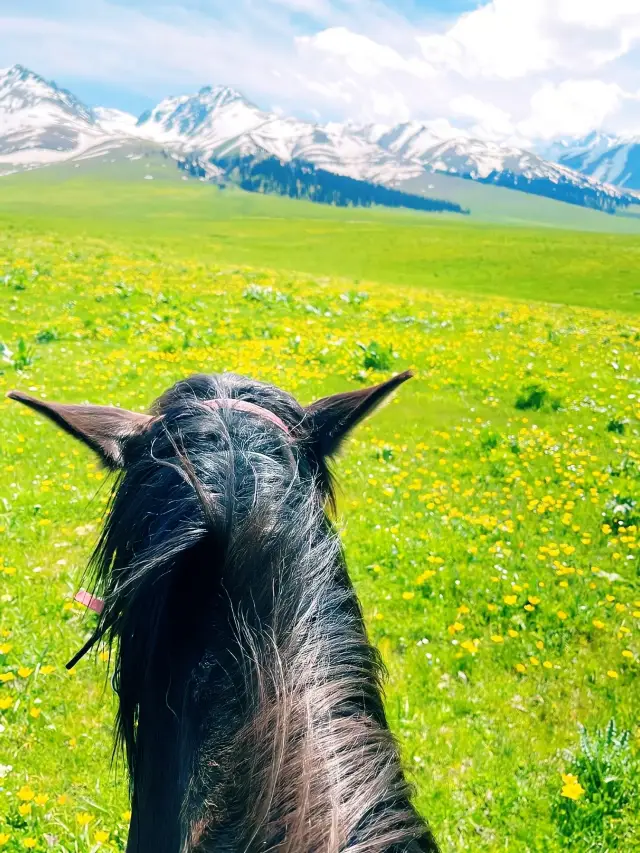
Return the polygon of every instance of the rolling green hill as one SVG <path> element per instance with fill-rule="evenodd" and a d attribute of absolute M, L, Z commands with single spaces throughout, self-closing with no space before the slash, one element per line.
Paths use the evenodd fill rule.
<path fill-rule="evenodd" d="M 542 228 L 498 226 L 469 217 L 411 212 L 400 209 L 345 209 L 216 187 L 197 181 L 183 181 L 172 160 L 157 156 L 105 165 L 88 161 L 76 170 L 73 164 L 0 178 L 0 226 L 6 228 L 48 230 L 76 236 L 80 233 L 108 240 L 125 238 L 129 244 L 146 250 L 150 240 L 159 257 L 165 250 L 184 254 L 196 251 L 201 257 L 229 264 L 242 264 L 414 286 L 451 292 L 501 295 L 509 297 L 635 311 L 640 307 L 640 284 L 637 279 L 640 251 L 637 237 L 625 235 Z M 495 192 L 518 198 L 515 192 L 451 178 L 477 194 Z M 617 218 L 564 205 L 572 211 L 616 224 Z M 522 200 L 544 207 L 558 203 L 522 195 Z M 629 226 L 640 227 L 640 223 L 620 220 Z"/>
<path fill-rule="evenodd" d="M 493 223 L 537 227 L 569 228 L 578 230 L 620 233 L 640 233 L 640 206 L 633 207 L 614 215 L 498 186 L 485 184 L 442 173 L 432 173 L 404 182 L 401 188 L 408 192 L 424 194 L 428 197 L 445 198 L 471 210 L 472 218 Z"/>
<path fill-rule="evenodd" d="M 450 202 L 470 211 L 469 222 L 528 227 L 544 227 L 608 233 L 640 234 L 640 205 L 613 215 L 493 185 L 488 185 L 441 173 L 432 173 L 404 182 L 397 187 L 404 192 L 421 195 L 431 199 Z M 92 179 L 117 183 L 131 181 L 138 187 L 141 181 L 179 182 L 183 183 L 198 181 L 177 168 L 176 161 L 159 146 L 148 142 L 128 142 L 119 147 L 109 144 L 102 150 L 91 151 L 91 156 L 0 179 L 0 198 L 4 182 L 28 181 L 24 186 L 31 186 L 30 181 L 48 186 L 73 179 Z"/>

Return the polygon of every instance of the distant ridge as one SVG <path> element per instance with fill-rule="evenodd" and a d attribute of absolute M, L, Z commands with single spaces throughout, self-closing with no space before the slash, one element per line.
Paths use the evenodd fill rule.
<path fill-rule="evenodd" d="M 350 123 L 320 125 L 263 111 L 233 88 L 207 85 L 194 94 L 166 98 L 138 118 L 122 111 L 104 108 L 89 108 L 73 95 L 18 64 L 0 72 L 0 172 L 34 168 L 61 161 L 91 157 L 93 151 L 118 150 L 128 140 L 144 140 L 156 144 L 179 159 L 195 158 L 213 173 L 221 160 L 254 158 L 263 170 L 270 157 L 284 164 L 312 164 L 319 173 L 330 173 L 373 185 L 401 190 L 404 183 L 425 175 L 442 173 L 612 213 L 640 202 L 639 195 L 598 179 L 601 174 L 613 174 L 603 164 L 592 166 L 594 160 L 577 159 L 586 175 L 569 167 L 565 161 L 578 157 L 568 150 L 559 152 L 560 165 L 539 154 L 475 139 L 434 122 L 408 122 L 389 128 L 378 125 L 360 127 Z M 634 165 L 636 154 L 630 147 L 626 163 Z M 625 172 L 624 179 L 631 190 L 636 179 Z"/>
<path fill-rule="evenodd" d="M 640 191 L 640 135 L 616 136 L 593 132 L 579 139 L 561 140 L 546 147 L 542 153 L 561 164 L 598 180 L 607 182 L 628 190 Z"/>

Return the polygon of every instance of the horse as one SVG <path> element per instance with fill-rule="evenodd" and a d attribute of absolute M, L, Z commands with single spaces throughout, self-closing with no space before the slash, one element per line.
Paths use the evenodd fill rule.
<path fill-rule="evenodd" d="M 279 388 L 231 373 L 193 376 L 176 384 L 157 399 L 147 414 L 109 406 L 53 404 L 15 390 L 8 395 L 44 416 L 93 450 L 116 477 L 99 539 L 88 566 L 96 602 L 101 600 L 95 629 L 72 663 L 100 640 L 113 649 L 113 685 L 117 696 L 116 743 L 125 753 L 132 805 L 126 853 L 435 853 L 437 846 L 428 824 L 416 811 L 383 704 L 383 663 L 367 636 L 361 606 L 349 577 L 340 540 L 332 520 L 336 508 L 332 461 L 349 432 L 412 375 L 406 371 L 376 386 L 334 394 L 305 407 Z"/>

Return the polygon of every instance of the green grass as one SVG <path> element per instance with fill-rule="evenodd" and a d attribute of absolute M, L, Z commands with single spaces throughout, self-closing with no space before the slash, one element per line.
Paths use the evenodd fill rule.
<path fill-rule="evenodd" d="M 322 276 L 337 276 L 465 294 L 486 294 L 631 311 L 640 308 L 640 286 L 637 275 L 640 262 L 640 244 L 634 236 L 508 227 L 498 228 L 453 216 L 415 214 L 399 210 L 346 210 L 235 191 L 219 191 L 206 184 L 175 181 L 110 181 L 96 177 L 68 178 L 67 172 L 38 171 L 0 180 L 0 229 L 37 232 L 53 229 L 64 238 L 99 237 L 143 249 L 148 246 L 149 233 L 158 259 L 166 250 L 226 264 L 243 264 Z"/>
<path fill-rule="evenodd" d="M 638 233 L 640 229 L 640 205 L 622 209 L 616 216 L 574 205 L 497 186 L 485 184 L 442 173 L 422 175 L 406 182 L 401 187 L 408 192 L 416 192 L 431 197 L 448 199 L 471 211 L 471 219 L 502 225 L 517 225 L 527 227 L 541 227 L 617 233 Z"/>
<path fill-rule="evenodd" d="M 625 237 L 482 227 L 399 213 L 337 211 L 275 200 L 216 193 L 206 186 L 147 182 L 142 187 L 83 180 L 49 183 L 29 175 L 0 184 L 0 325 L 2 390 L 17 387 L 49 399 L 109 403 L 143 409 L 172 382 L 194 371 L 236 370 L 286 387 L 304 402 L 411 367 L 418 373 L 390 405 L 358 431 L 338 463 L 340 518 L 349 563 L 372 633 L 389 667 L 388 710 L 423 811 L 445 851 L 634 851 L 640 831 L 639 627 L 640 451 L 638 439 L 640 323 L 633 311 L 638 247 Z M 6 400 L 0 410 L 0 842 L 13 853 L 32 838 L 38 851 L 122 850 L 127 808 L 124 779 L 109 768 L 114 707 L 103 660 L 88 658 L 68 675 L 63 664 L 84 640 L 93 617 L 71 602 L 98 531 L 109 484 L 89 453 L 21 406 Z"/>

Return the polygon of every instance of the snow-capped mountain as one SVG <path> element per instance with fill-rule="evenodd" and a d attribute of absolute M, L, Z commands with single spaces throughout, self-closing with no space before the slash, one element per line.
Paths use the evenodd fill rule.
<path fill-rule="evenodd" d="M 536 145 L 536 151 L 540 156 L 557 163 L 566 157 L 580 157 L 584 165 L 588 165 L 612 147 L 617 144 L 617 137 L 593 131 L 584 137 L 580 138 L 563 138 Z"/>
<path fill-rule="evenodd" d="M 419 164 L 407 162 L 354 132 L 346 125 L 337 124 L 322 126 L 262 111 L 236 91 L 227 87 L 206 87 L 193 95 L 165 99 L 153 110 L 141 116 L 136 129 L 141 136 L 172 146 L 176 146 L 204 160 L 227 158 L 233 156 L 272 155 L 286 162 L 295 159 L 309 161 L 317 167 L 363 180 L 393 183 L 413 177 L 423 171 Z"/>
<path fill-rule="evenodd" d="M 474 139 L 445 120 L 403 123 L 393 127 L 378 125 L 359 126 L 349 122 L 321 125 L 264 111 L 231 87 L 205 87 L 195 94 L 167 98 L 138 118 L 119 110 L 87 107 L 70 93 L 19 65 L 0 72 L 0 164 L 9 164 L 10 168 L 30 168 L 64 160 L 90 159 L 110 151 L 121 155 L 134 144 L 168 151 L 176 158 L 190 158 L 205 166 L 205 174 L 218 174 L 220 163 L 237 157 L 274 157 L 283 162 L 306 161 L 323 170 L 366 181 L 393 186 L 435 171 L 605 209 L 637 201 L 636 197 L 596 180 L 621 176 L 615 140 L 590 146 L 578 165 L 594 177 L 573 172 L 566 158 L 578 156 L 575 147 L 560 151 L 561 166 L 536 153 Z M 629 143 L 625 154 L 627 167 L 640 150 Z M 599 157 L 612 159 L 608 171 Z"/>
<path fill-rule="evenodd" d="M 446 173 L 473 180 L 517 189 L 588 206 L 607 207 L 622 203 L 634 203 L 634 199 L 623 190 L 567 167 L 547 160 L 536 154 L 519 148 L 466 137 L 439 138 L 436 126 L 412 122 L 396 126 L 379 137 L 378 144 L 401 156 L 417 160 L 429 171 Z"/>
<path fill-rule="evenodd" d="M 407 159 L 422 161 L 428 159 L 427 153 L 441 143 L 454 139 L 470 139 L 469 134 L 457 128 L 452 127 L 447 120 L 436 120 L 427 122 L 420 122 L 414 121 L 401 123 L 395 126 L 369 125 L 360 131 L 371 141 L 398 156 Z"/>
<path fill-rule="evenodd" d="M 143 114 L 136 123 L 141 134 L 158 141 L 182 143 L 186 140 L 202 149 L 214 149 L 223 142 L 248 132 L 265 120 L 260 110 L 232 88 L 206 86 L 196 94 L 165 98 L 153 109 Z"/>
<path fill-rule="evenodd" d="M 47 81 L 20 65 L 0 71 L 0 162 L 25 163 L 51 162 L 66 159 L 96 143 L 103 133 L 96 120 L 94 113 L 69 92 Z"/>
<path fill-rule="evenodd" d="M 640 135 L 630 136 L 615 136 L 593 132 L 580 139 L 558 141 L 541 150 L 543 156 L 591 177 L 598 181 L 610 183 L 631 190 L 640 190 Z"/>
<path fill-rule="evenodd" d="M 533 153 L 522 149 L 469 138 L 455 138 L 439 142 L 415 155 L 421 163 L 435 171 L 445 172 L 477 180 L 486 180 L 499 173 L 509 173 L 515 176 L 522 176 L 528 179 L 547 179 L 553 182 L 569 179 L 574 181 L 580 186 L 592 185 L 596 182 L 577 174 L 570 169 L 544 159 Z M 611 186 L 611 190 L 615 195 L 617 191 Z"/>

